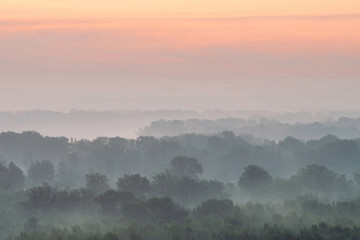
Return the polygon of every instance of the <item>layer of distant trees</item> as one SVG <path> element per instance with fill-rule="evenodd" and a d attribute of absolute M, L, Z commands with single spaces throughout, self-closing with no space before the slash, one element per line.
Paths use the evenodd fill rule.
<path fill-rule="evenodd" d="M 283 178 L 274 177 L 262 167 L 255 165 L 250 165 L 244 168 L 239 174 L 238 183 L 226 183 L 216 180 L 207 180 L 200 177 L 203 171 L 203 167 L 199 160 L 195 158 L 182 156 L 177 156 L 170 161 L 168 168 L 150 178 L 136 174 L 126 174 L 117 179 L 116 186 L 120 192 L 128 192 L 141 199 L 150 196 L 163 196 L 172 198 L 183 205 L 190 206 L 196 205 L 200 202 L 210 198 L 225 198 L 233 194 L 239 193 L 243 194 L 242 198 L 257 198 L 269 200 L 279 200 L 291 198 L 300 194 L 311 193 L 323 197 L 334 199 L 344 196 L 351 197 L 355 197 L 360 189 L 360 173 L 356 170 L 353 175 L 353 180 L 348 180 L 345 175 L 340 175 L 330 170 L 325 166 L 313 164 L 300 169 L 293 175 L 287 179 Z M 1 183 L 0 188 L 6 191 L 17 191 L 25 189 L 26 182 L 33 183 L 30 186 L 36 185 L 36 187 L 27 187 L 31 190 L 41 190 L 40 184 L 45 183 L 45 188 L 59 188 L 58 182 L 55 179 L 55 174 L 54 165 L 48 160 L 32 162 L 26 176 L 21 169 L 11 162 L 7 167 L 0 164 L 0 175 Z M 111 189 L 107 176 L 99 173 L 89 173 L 84 176 L 87 191 L 95 196 L 106 191 Z M 47 196 L 52 195 L 47 192 Z M 40 199 L 45 199 L 45 197 L 40 197 Z"/>
<path fill-rule="evenodd" d="M 251 135 L 261 138 L 269 139 L 278 141 L 287 137 L 288 136 L 293 136 L 297 138 L 306 140 L 311 139 L 317 139 L 329 134 L 332 134 L 344 138 L 351 139 L 360 137 L 360 118 L 349 118 L 341 117 L 337 120 L 317 122 L 309 121 L 292 123 L 286 120 L 280 121 L 272 119 L 258 117 L 254 117 L 251 119 L 247 120 L 240 118 L 225 118 L 213 120 L 203 119 L 173 120 L 158 120 L 143 128 L 139 131 L 140 135 L 160 137 L 167 136 L 175 136 L 188 133 L 203 134 L 215 134 L 224 130 L 231 131 L 236 134 Z"/>
<path fill-rule="evenodd" d="M 277 143 L 273 141 L 256 139 L 250 136 L 237 136 L 232 132 L 227 131 L 212 135 L 188 134 L 172 137 L 156 138 L 143 136 L 136 139 L 112 138 L 103 137 L 92 140 L 77 140 L 64 138 L 44 137 L 35 132 L 27 132 L 19 133 L 9 132 L 0 134 L 0 162 L 7 166 L 12 162 L 30 176 L 27 186 L 35 185 L 44 181 L 49 182 L 56 181 L 59 187 L 80 187 L 85 183 L 83 178 L 85 174 L 98 172 L 106 175 L 111 183 L 115 183 L 118 177 L 125 174 L 135 174 L 139 173 L 143 176 L 152 177 L 168 168 L 170 160 L 178 156 L 186 156 L 198 159 L 203 167 L 203 179 L 215 179 L 225 182 L 236 182 L 242 169 L 250 165 L 257 165 L 267 170 L 272 175 L 276 177 L 289 177 L 299 169 L 312 164 L 323 165 L 332 170 L 346 175 L 351 178 L 354 172 L 360 168 L 359 158 L 360 154 L 360 140 L 356 139 L 352 140 L 342 139 L 329 135 L 317 140 L 302 141 L 292 137 L 288 137 Z M 47 159 L 53 166 L 55 170 L 47 172 L 48 176 L 34 175 L 32 169 L 41 167 L 49 163 L 39 163 Z"/>

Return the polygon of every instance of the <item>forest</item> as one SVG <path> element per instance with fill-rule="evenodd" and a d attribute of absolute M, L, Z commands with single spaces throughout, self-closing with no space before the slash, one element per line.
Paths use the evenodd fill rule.
<path fill-rule="evenodd" d="M 340 117 L 335 120 L 333 115 L 326 115 L 326 119 L 319 117 L 319 121 L 314 121 L 314 116 L 303 115 L 299 114 L 298 119 L 294 121 L 295 115 L 286 115 L 274 116 L 270 118 L 263 115 L 255 116 L 248 118 L 238 118 L 230 117 L 214 119 L 202 119 L 196 118 L 184 120 L 167 120 L 163 119 L 154 121 L 140 130 L 140 135 L 148 135 L 160 137 L 165 136 L 174 136 L 187 133 L 198 133 L 215 134 L 225 129 L 239 135 L 252 135 L 256 137 L 278 141 L 290 136 L 305 140 L 316 139 L 320 138 L 326 135 L 335 135 L 341 138 L 351 139 L 360 137 L 360 118 L 346 117 Z M 304 118 L 302 121 L 298 120 Z"/>
<path fill-rule="evenodd" d="M 328 135 L 319 139 L 306 141 L 289 137 L 277 142 L 246 135 L 237 135 L 230 131 L 224 131 L 217 134 L 187 134 L 159 138 L 144 136 L 132 139 L 100 137 L 93 140 L 81 140 L 43 136 L 36 132 L 29 131 L 21 133 L 6 132 L 0 133 L 0 238 L 21 240 L 34 239 L 150 239 L 325 239 L 360 239 L 360 173 L 359 169 L 360 143 L 358 139 L 341 139 L 333 135 Z"/>
<path fill-rule="evenodd" d="M 0 240 L 360 240 L 360 0 L 59 0 L 0 0 Z"/>

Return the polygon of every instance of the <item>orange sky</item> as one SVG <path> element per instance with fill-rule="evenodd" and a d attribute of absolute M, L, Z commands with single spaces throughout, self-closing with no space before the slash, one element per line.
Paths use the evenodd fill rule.
<path fill-rule="evenodd" d="M 216 89 L 224 89 L 220 96 L 226 96 L 227 92 L 234 80 L 243 81 L 250 79 L 259 79 L 267 84 L 267 90 L 272 84 L 282 86 L 279 79 L 291 79 L 305 89 L 314 81 L 322 83 L 341 84 L 344 79 L 352 79 L 351 85 L 353 90 L 355 84 L 352 80 L 360 78 L 360 0 L 354 0 L 205 0 L 145 0 L 120 1 L 112 0 L 71 0 L 30 0 L 1 0 L 0 5 L 0 82 L 4 83 L 0 92 L 6 93 L 6 99 L 21 97 L 27 92 L 26 97 L 31 98 L 27 89 L 34 83 L 23 76 L 47 76 L 41 85 L 46 89 L 53 89 L 55 79 L 48 76 L 80 76 L 85 79 L 89 76 L 98 76 L 100 81 L 109 81 L 105 76 L 119 78 L 124 86 L 138 80 L 135 88 L 144 89 L 137 94 L 145 94 L 144 90 L 150 81 L 154 86 L 162 85 L 161 91 L 153 93 L 155 95 L 163 94 L 167 85 L 171 95 L 176 90 L 180 80 L 185 83 L 181 87 L 185 89 L 188 81 L 192 81 L 195 96 L 200 90 L 206 80 L 224 86 L 208 89 L 205 95 L 212 96 Z M 60 95 L 71 94 L 87 90 L 76 89 L 71 93 L 64 93 L 73 80 L 65 80 Z M 9 83 L 16 77 L 18 89 L 13 95 L 14 86 Z M 102 96 L 115 96 L 114 92 L 103 90 Z M 34 96 L 41 95 L 41 90 L 34 91 Z M 103 85 L 110 87 L 113 81 Z M 335 91 L 338 87 L 332 87 L 330 91 Z M 235 91 L 231 95 L 243 94 Z M 346 89 L 341 92 L 346 95 Z M 124 89 L 124 93 L 130 92 Z"/>
<path fill-rule="evenodd" d="M 125 17 L 228 17 L 251 16 L 315 15 L 353 14 L 357 14 L 360 7 L 360 2 L 357 0 L 260 0 L 185 0 L 178 1 L 170 0 L 133 0 L 129 1 L 107 0 L 97 1 L 99 0 L 55 0 L 51 1 L 45 0 L 3 0 L 0 2 L 1 16 L 12 17 L 79 17 L 98 16 L 102 17 L 106 16 Z"/>
<path fill-rule="evenodd" d="M 199 19 L 187 18 L 156 18 L 128 19 L 120 18 L 90 19 L 24 20 L 16 20 L 0 21 L 0 47 L 5 63 L 0 67 L 0 71 L 7 74 L 26 73 L 87 73 L 95 70 L 100 73 L 121 73 L 127 76 L 177 77 L 182 76 L 205 77 L 210 76 L 235 78 L 286 77 L 356 77 L 360 71 L 356 64 L 360 56 L 360 20 L 360 16 L 319 16 L 307 17 L 290 16 L 284 17 L 204 18 Z M 254 69 L 263 69 L 263 71 L 254 71 Z M 6 62 L 13 62 L 7 66 Z"/>
<path fill-rule="evenodd" d="M 185 71 L 196 76 L 214 76 L 214 67 L 219 62 L 225 62 L 229 65 L 219 68 L 215 75 L 221 76 L 226 71 L 225 77 L 264 77 L 270 73 L 270 77 L 320 76 L 334 65 L 327 67 L 323 59 L 336 57 L 357 60 L 360 55 L 360 0 L 241 0 L 184 0 L 180 1 L 158 0 L 137 0 L 127 1 L 105 0 L 101 1 L 93 0 L 55 0 L 51 1 L 39 0 L 26 1 L 22 0 L 1 0 L 0 5 L 0 39 L 3 64 L 0 68 L 0 73 L 55 72 L 73 72 L 72 66 L 84 72 L 96 65 L 99 72 L 112 72 L 116 69 L 142 68 L 145 76 L 149 74 L 146 69 L 157 65 L 151 76 L 169 76 L 155 69 L 171 65 L 175 76 Z M 280 60 L 291 59 L 290 64 L 285 62 L 284 67 L 274 66 L 271 72 L 265 71 L 261 74 L 257 71 L 252 73 L 252 69 L 267 68 L 274 63 L 265 63 L 272 58 Z M 339 72 L 334 76 L 357 76 L 358 70 L 344 66 L 339 66 Z M 302 69 L 309 59 L 324 67 Z M 196 62 L 209 67 L 209 71 L 190 69 Z M 252 58 L 247 62 L 243 62 L 248 58 Z M 301 70 L 296 70 L 299 65 Z"/>

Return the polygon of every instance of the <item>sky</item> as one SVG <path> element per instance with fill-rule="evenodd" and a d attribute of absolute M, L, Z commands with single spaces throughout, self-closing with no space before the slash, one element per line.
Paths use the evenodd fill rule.
<path fill-rule="evenodd" d="M 65 111 L 72 109 L 95 109 L 99 110 L 120 109 L 182 109 L 201 110 L 210 109 L 283 110 L 332 109 L 336 110 L 353 109 L 359 110 L 360 95 L 356 91 L 360 86 L 360 0 L 195 0 L 138 0 L 126 1 L 104 0 L 51 1 L 39 0 L 1 0 L 0 8 L 0 111 L 43 109 Z"/>

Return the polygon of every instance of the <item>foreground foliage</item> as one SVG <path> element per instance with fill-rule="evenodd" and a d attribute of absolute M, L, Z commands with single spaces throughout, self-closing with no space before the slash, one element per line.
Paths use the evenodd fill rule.
<path fill-rule="evenodd" d="M 55 239 L 72 240 L 164 240 L 170 239 L 175 240 L 233 240 L 237 239 L 256 240 L 357 240 L 360 236 L 360 227 L 354 227 L 351 228 L 334 225 L 329 225 L 322 223 L 314 225 L 308 228 L 304 228 L 299 231 L 296 231 L 276 225 L 271 225 L 266 224 L 258 228 L 254 228 L 246 226 L 235 217 L 228 217 L 220 220 L 212 219 L 205 219 L 201 221 L 194 221 L 188 220 L 183 223 L 138 225 L 134 224 L 127 227 L 118 227 L 106 232 L 96 231 L 90 231 L 78 226 L 67 229 L 54 228 L 49 231 L 35 231 L 23 232 L 16 236 L 10 236 L 5 240 L 51 240 Z"/>

